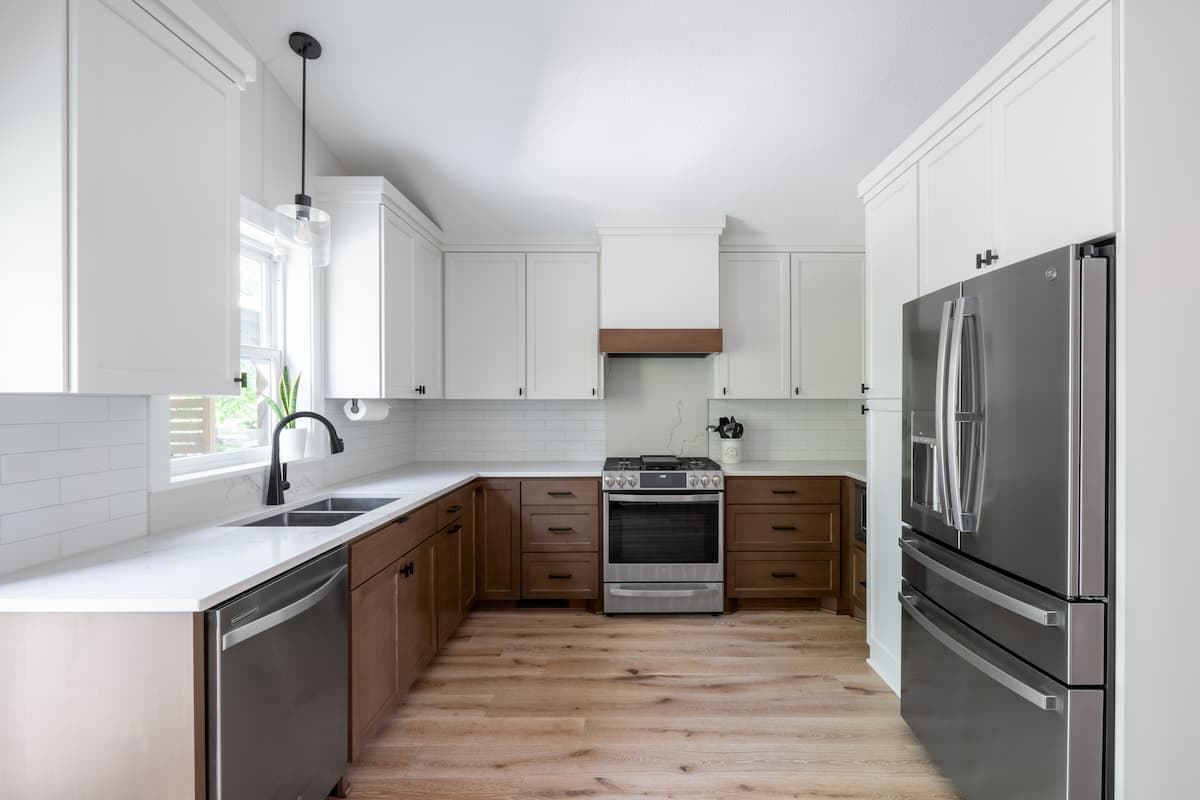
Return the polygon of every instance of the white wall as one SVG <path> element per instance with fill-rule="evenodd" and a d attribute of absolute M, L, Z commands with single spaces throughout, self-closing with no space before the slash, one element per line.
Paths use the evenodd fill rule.
<path fill-rule="evenodd" d="M 1195 423 L 1195 398 L 1200 395 L 1200 336 L 1197 332 L 1196 300 L 1200 295 L 1200 274 L 1191 251 L 1200 213 L 1195 177 L 1200 176 L 1200 110 L 1195 101 L 1200 58 L 1193 36 L 1200 27 L 1200 4 L 1175 0 L 1138 0 L 1122 4 L 1124 126 L 1123 232 L 1118 284 L 1118 581 L 1117 758 L 1118 798 L 1133 799 L 1195 797 L 1196 720 L 1200 718 L 1200 697 L 1195 686 L 1200 654 L 1200 637 L 1195 636 L 1196 570 L 1200 560 L 1200 536 L 1191 504 L 1196 492 L 1200 432 Z"/>
<path fill-rule="evenodd" d="M 708 414 L 713 423 L 722 416 L 733 416 L 747 427 L 741 445 L 743 461 L 762 460 L 865 460 L 866 444 L 866 420 L 859 400 L 710 400 Z M 714 434 L 709 435 L 709 456 L 719 460 L 721 440 Z"/>

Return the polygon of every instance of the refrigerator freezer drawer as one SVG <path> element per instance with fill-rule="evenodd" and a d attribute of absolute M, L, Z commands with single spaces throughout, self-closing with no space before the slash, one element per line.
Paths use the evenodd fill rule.
<path fill-rule="evenodd" d="M 1104 691 L 1100 689 L 1069 689 L 1020 661 L 953 619 L 909 585 L 902 582 L 902 715 L 937 765 L 963 796 L 977 800 L 1093 800 L 1103 797 L 1104 755 Z"/>
<path fill-rule="evenodd" d="M 972 561 L 933 541 L 904 529 L 899 543 L 903 553 L 902 574 L 909 584 L 966 624 L 1069 686 L 1098 685 L 1105 683 L 1106 605 L 1102 602 L 1069 602 L 1031 587 Z"/>

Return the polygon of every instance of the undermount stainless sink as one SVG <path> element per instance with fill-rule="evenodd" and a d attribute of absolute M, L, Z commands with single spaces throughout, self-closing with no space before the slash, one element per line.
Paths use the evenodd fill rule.
<path fill-rule="evenodd" d="M 361 515 L 364 511 L 314 511 L 296 510 L 273 515 L 268 517 L 240 524 L 244 527 L 316 527 L 334 526 L 350 520 Z"/>
<path fill-rule="evenodd" d="M 357 512 L 361 513 L 373 510 L 398 500 L 400 498 L 390 497 L 381 498 L 375 497 L 362 497 L 332 496 L 319 501 L 295 509 L 300 512 Z"/>

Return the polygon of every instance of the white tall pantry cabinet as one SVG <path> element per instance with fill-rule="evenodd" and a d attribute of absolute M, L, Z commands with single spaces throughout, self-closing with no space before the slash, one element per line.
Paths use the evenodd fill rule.
<path fill-rule="evenodd" d="M 240 90 L 256 73 L 255 59 L 192 5 L 148 0 L 73 0 L 69 2 L 0 4 L 0 25 L 7 43 L 0 57 L 0 98 L 10 122 L 29 135 L 9 137 L 0 151 L 0 174 L 5 175 L 5 199 L 0 200 L 0 225 L 7 256 L 0 262 L 0 292 L 7 300 L 0 322 L 0 392 L 69 392 L 124 394 L 233 394 L 238 361 L 239 133 Z"/>
<path fill-rule="evenodd" d="M 1103 0 L 1055 1 L 858 186 L 865 204 L 868 320 L 868 376 L 870 415 L 868 423 L 868 639 L 873 667 L 897 690 L 900 673 L 899 552 L 897 548 L 901 511 L 900 481 L 905 446 L 902 437 L 902 304 L 920 295 L 1055 248 L 1116 233 L 1115 192 L 1116 67 L 1112 4 Z"/>

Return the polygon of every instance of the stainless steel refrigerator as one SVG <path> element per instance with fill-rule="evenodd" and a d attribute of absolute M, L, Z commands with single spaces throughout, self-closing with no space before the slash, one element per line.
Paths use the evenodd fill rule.
<path fill-rule="evenodd" d="M 904 305 L 902 525 L 902 715 L 938 766 L 967 800 L 1091 800 L 1111 796 L 1111 599 L 1112 245 L 1067 246 L 927 295 Z"/>

